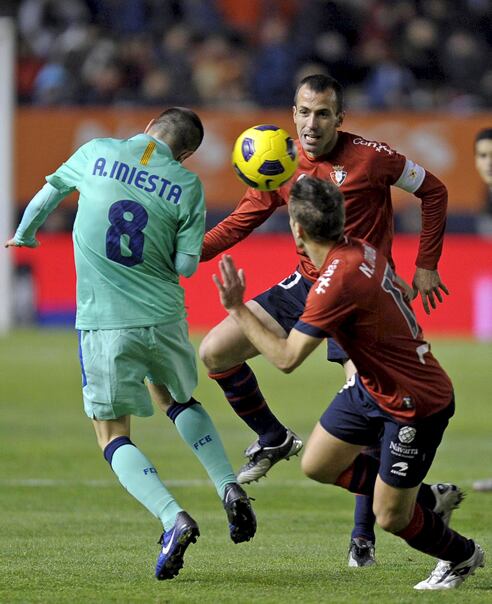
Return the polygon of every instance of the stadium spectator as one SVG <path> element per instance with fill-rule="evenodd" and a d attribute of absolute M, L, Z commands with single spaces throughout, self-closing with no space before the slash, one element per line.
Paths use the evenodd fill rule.
<path fill-rule="evenodd" d="M 486 128 L 477 133 L 475 140 L 475 163 L 477 171 L 486 186 L 485 200 L 484 204 L 483 213 L 492 217 L 492 128 Z"/>
<path fill-rule="evenodd" d="M 69 73 L 61 61 L 55 59 L 44 64 L 40 69 L 35 78 L 33 88 L 33 103 L 40 105 L 49 105 L 64 104 L 70 97 L 71 78 Z"/>
<path fill-rule="evenodd" d="M 198 94 L 192 80 L 192 58 L 195 54 L 196 42 L 194 39 L 193 32 L 189 26 L 183 23 L 179 23 L 165 31 L 157 51 L 159 64 L 164 66 L 170 77 L 170 85 L 176 104 L 198 104 L 199 99 Z"/>
<path fill-rule="evenodd" d="M 256 68 L 253 72 L 252 81 L 252 91 L 255 102 L 266 107 L 272 107 L 285 106 L 292 97 L 292 72 L 295 66 L 295 62 L 291 47 L 288 25 L 286 21 L 279 17 L 274 17 L 266 20 L 260 26 L 259 42 L 257 48 L 255 62 Z"/>
<path fill-rule="evenodd" d="M 440 37 L 437 25 L 431 19 L 421 16 L 415 16 L 401 27 L 401 38 L 395 41 L 399 50 L 398 55 L 401 64 L 407 67 L 412 73 L 420 84 L 430 85 L 434 82 L 442 82 L 444 76 L 442 67 L 439 61 L 439 57 Z"/>
<path fill-rule="evenodd" d="M 229 0 L 216 0 L 215 4 L 226 28 L 238 31 L 242 35 L 255 41 L 265 19 L 279 19 L 282 21 L 287 21 L 292 25 L 299 12 L 301 6 L 298 0 L 267 0 L 249 0 L 247 3 L 243 2 L 232 2 Z"/>
<path fill-rule="evenodd" d="M 481 231 L 489 235 L 492 234 L 492 128 L 486 128 L 477 133 L 475 140 L 475 162 L 476 168 L 481 178 L 486 186 L 486 195 L 483 216 L 483 221 L 481 225 Z M 492 491 L 492 478 L 475 481 L 473 485 L 474 490 L 481 491 Z"/>
<path fill-rule="evenodd" d="M 110 62 L 106 64 L 93 67 L 85 80 L 91 85 L 86 90 L 84 99 L 86 104 L 111 105 L 127 100 L 131 97 L 131 91 L 123 86 L 124 78 L 123 70 L 120 64 L 116 62 Z"/>
<path fill-rule="evenodd" d="M 441 290 L 447 293 L 445 285 L 441 282 L 437 268 L 441 253 L 446 218 L 447 190 L 437 178 L 422 167 L 382 143 L 367 140 L 355 134 L 339 131 L 344 118 L 343 92 L 339 83 L 328 76 L 318 75 L 306 76 L 298 86 L 293 113 L 298 134 L 297 147 L 300 160 L 296 173 L 286 185 L 273 192 L 263 192 L 249 188 L 232 213 L 206 234 L 202 254 L 202 261 L 208 261 L 246 237 L 257 228 L 278 208 L 287 204 L 290 186 L 308 173 L 336 183 L 345 194 L 347 207 L 346 231 L 348 235 L 366 239 L 384 253 L 392 264 L 393 214 L 390 187 L 395 186 L 414 194 L 421 200 L 423 224 L 413 283 L 414 291 L 404 285 L 410 299 L 419 292 L 426 312 L 442 301 Z M 238 481 L 246 483 L 264 476 L 275 463 L 298 453 L 302 446 L 301 440 L 278 420 L 271 411 L 257 383 L 254 373 L 245 361 L 259 354 L 231 318 L 227 317 L 206 335 L 200 346 L 200 355 L 212 379 L 216 380 L 235 413 L 257 434 L 258 438 L 244 453 L 250 459 L 238 472 Z M 298 250 L 300 264 L 289 277 L 248 302 L 248 306 L 265 325 L 280 336 L 286 337 L 300 316 L 311 285 L 319 274 L 302 250 Z M 334 341 L 329 340 L 328 359 L 344 365 L 347 379 L 353 374 L 355 368 L 345 352 Z M 366 526 L 364 532 L 352 536 L 364 538 L 372 549 L 375 537 L 371 520 L 370 502 L 366 502 L 367 520 L 356 520 L 357 527 Z M 362 505 L 356 512 L 362 514 Z"/>
<path fill-rule="evenodd" d="M 377 52 L 373 54 L 371 61 L 372 63 L 369 74 L 365 83 L 365 90 L 369 108 L 376 110 L 392 110 L 406 108 L 410 106 L 411 100 L 411 95 L 415 81 L 411 71 L 400 65 L 394 58 L 392 54 L 384 44 L 379 43 L 377 45 Z"/>
<path fill-rule="evenodd" d="M 390 263 L 380 251 L 363 241 L 344 237 L 344 198 L 337 185 L 309 176 L 295 182 L 290 192 L 289 205 L 290 224 L 297 247 L 303 249 L 318 270 L 320 275 L 310 291 L 302 314 L 286 339 L 261 322 L 244 302 L 245 276 L 241 270 L 237 272 L 230 256 L 223 256 L 219 264 L 222 281 L 213 275 L 223 306 L 254 347 L 279 369 L 290 374 L 328 335 L 336 338 L 354 360 L 358 371 L 337 394 L 314 428 L 302 459 L 302 467 L 308 477 L 322 483 L 337 485 L 354 493 L 373 495 L 375 516 L 380 527 L 406 541 L 409 546 L 440 560 L 429 577 L 414 586 L 418 590 L 445 590 L 457 587 L 484 564 L 484 552 L 478 544 L 449 528 L 433 509 L 434 502 L 418 500 L 419 487 L 430 467 L 449 420 L 454 415 L 454 396 L 451 381 L 430 351 L 411 308 L 397 282 Z M 364 447 L 379 441 L 381 446 L 380 461 L 364 453 Z"/>
<path fill-rule="evenodd" d="M 23 103 L 30 102 L 33 97 L 34 83 L 39 72 L 44 65 L 44 61 L 40 58 L 33 54 L 26 40 L 19 40 L 18 48 L 16 82 L 17 80 L 17 86 L 18 102 Z"/>
<path fill-rule="evenodd" d="M 29 204 L 14 237 L 5 243 L 6 247 L 16 246 L 37 247 L 36 231 L 66 195 L 78 189 L 80 196 L 73 236 L 77 277 L 77 319 L 85 412 L 93 423 L 99 445 L 123 487 L 163 523 L 162 548 L 156 567 L 156 577 L 161 580 L 174 578 L 182 566 L 185 549 L 199 537 L 198 525 L 179 505 L 161 481 L 154 466 L 130 439 L 131 416 L 149 416 L 153 414 L 152 398 L 174 423 L 181 437 L 192 449 L 210 476 L 226 510 L 231 538 L 235 543 L 249 540 L 255 533 L 256 521 L 246 493 L 238 484 L 212 420 L 192 395 L 197 379 L 194 349 L 188 339 L 183 294 L 178 275 L 191 276 L 197 268 L 205 227 L 204 193 L 198 177 L 181 166 L 181 162 L 194 153 L 203 139 L 203 127 L 196 113 L 186 109 L 172 107 L 151 121 L 144 132 L 129 139 L 95 139 L 84 145 L 57 170 Z"/>
<path fill-rule="evenodd" d="M 161 68 L 153 68 L 147 72 L 143 78 L 141 90 L 142 94 L 140 100 L 143 105 L 164 105 L 180 102 L 176 98 L 172 86 L 171 77 L 167 69 Z"/>
<path fill-rule="evenodd" d="M 449 104 L 451 108 L 455 107 L 460 110 L 480 109 L 482 104 L 477 89 L 477 83 L 490 64 L 488 57 L 490 55 L 472 33 L 461 29 L 457 29 L 451 33 L 445 41 L 441 59 L 447 84 L 451 86 L 452 96 Z"/>
<path fill-rule="evenodd" d="M 145 33 L 149 25 L 149 17 L 147 9 L 147 2 L 144 0 L 91 0 L 92 6 L 99 16 L 99 20 L 104 23 L 114 32 L 124 40 L 129 36 L 140 33 Z M 164 2 L 163 10 L 165 13 L 166 9 Z"/>
<path fill-rule="evenodd" d="M 132 36 L 128 36 L 119 48 L 119 60 L 124 78 L 124 87 L 130 91 L 138 91 L 142 86 L 144 78 L 146 74 L 152 66 L 156 64 L 155 57 L 155 49 L 151 39 L 146 34 L 137 34 Z M 137 95 L 134 99 L 138 100 Z"/>
<path fill-rule="evenodd" d="M 101 41 L 111 41 L 115 47 L 113 61 L 127 66 L 119 85 L 123 89 L 132 81 L 132 91 L 114 92 L 115 102 L 138 104 L 144 84 L 142 64 L 126 63 L 128 40 L 136 36 L 143 48 L 152 47 L 152 59 L 146 68 L 163 67 L 156 62 L 162 47 L 162 41 L 176 27 L 186 29 L 191 42 L 180 48 L 176 63 L 165 64 L 172 78 L 171 87 L 178 89 L 184 104 L 220 105 L 217 81 L 232 88 L 230 98 L 235 105 L 284 106 L 289 92 L 295 85 L 294 74 L 306 64 L 318 63 L 344 85 L 348 98 L 355 98 L 359 108 L 382 107 L 394 108 L 401 93 L 406 107 L 419 110 L 446 109 L 457 111 L 482 109 L 492 106 L 492 88 L 487 79 L 492 42 L 492 13 L 490 0 L 457 0 L 452 3 L 435 0 L 431 2 L 378 0 L 364 2 L 335 0 L 310 0 L 308 9 L 298 0 L 257 0 L 243 4 L 226 0 L 175 0 L 163 3 L 156 0 L 120 1 L 112 0 L 21 0 L 18 12 L 20 46 L 30 48 L 30 57 L 23 51 L 19 67 L 44 62 L 57 53 L 73 54 L 72 44 L 78 46 L 76 62 L 59 56 L 61 62 L 69 71 L 70 80 L 80 84 L 63 97 L 54 95 L 50 104 L 98 103 L 99 93 L 91 94 L 92 79 L 79 80 L 80 65 L 92 61 L 94 47 Z M 381 100 L 381 79 L 399 91 Z M 32 96 L 26 95 L 25 82 L 20 80 L 18 94 L 19 102 L 33 102 Z M 374 49 L 391 49 L 391 57 L 375 61 Z M 219 39 L 224 48 L 219 52 Z"/>
<path fill-rule="evenodd" d="M 215 107 L 231 106 L 245 103 L 249 98 L 246 82 L 247 64 L 246 55 L 239 41 L 235 40 L 224 34 L 216 34 L 205 38 L 198 43 L 192 64 L 193 73 L 192 80 L 201 101 L 207 105 Z"/>

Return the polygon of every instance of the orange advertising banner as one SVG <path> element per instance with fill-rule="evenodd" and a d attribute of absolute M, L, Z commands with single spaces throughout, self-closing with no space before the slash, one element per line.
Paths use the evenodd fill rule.
<path fill-rule="evenodd" d="M 435 114 L 382 113 L 378 114 L 350 114 L 345 121 L 342 129 L 359 134 L 367 139 L 385 142 L 442 179 L 449 189 L 449 210 L 457 212 L 479 212 L 484 203 L 485 189 L 474 168 L 473 141 L 478 130 L 492 126 L 492 112 L 470 116 L 455 116 Z M 142 131 L 156 112 L 152 109 L 76 108 L 43 109 L 39 108 L 20 108 L 16 117 L 15 164 L 15 197 L 19 205 L 24 205 L 43 184 L 45 176 L 51 173 L 82 144 L 95 137 L 111 137 L 124 138 Z M 199 175 L 204 185 L 208 208 L 233 208 L 243 194 L 244 186 L 236 177 L 231 166 L 230 155 L 236 137 L 245 129 L 255 124 L 272 123 L 284 128 L 295 138 L 295 129 L 290 111 L 247 111 L 235 112 L 199 110 L 205 129 L 204 142 L 195 155 L 186 162 L 187 167 Z M 412 196 L 395 188 L 393 198 L 397 208 L 415 203 Z"/>

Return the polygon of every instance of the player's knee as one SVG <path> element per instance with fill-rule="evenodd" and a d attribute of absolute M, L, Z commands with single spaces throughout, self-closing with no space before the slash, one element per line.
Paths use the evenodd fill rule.
<path fill-rule="evenodd" d="M 377 525 L 385 531 L 392 533 L 398 533 L 408 526 L 410 519 L 408 514 L 405 510 L 401 510 L 393 508 L 388 508 L 383 507 L 375 510 L 374 509 Z"/>
<path fill-rule="evenodd" d="M 327 484 L 332 484 L 334 481 L 333 477 L 326 465 L 322 464 L 314 457 L 308 454 L 304 454 L 301 460 L 301 468 L 304 474 L 309 478 L 315 481 Z"/>
<path fill-rule="evenodd" d="M 218 357 L 213 335 L 211 332 L 204 337 L 199 347 L 199 356 L 202 361 L 209 371 L 217 370 Z"/>
<path fill-rule="evenodd" d="M 109 443 L 110 442 L 107 436 L 99 435 L 96 431 L 96 437 L 97 443 L 99 447 L 103 452 Z"/>
<path fill-rule="evenodd" d="M 213 329 L 202 341 L 199 347 L 199 356 L 210 373 L 225 371 L 231 367 L 230 354 L 231 354 L 226 341 L 219 335 L 215 335 Z"/>

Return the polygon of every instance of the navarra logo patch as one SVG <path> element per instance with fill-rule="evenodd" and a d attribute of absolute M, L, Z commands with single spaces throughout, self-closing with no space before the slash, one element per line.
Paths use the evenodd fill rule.
<path fill-rule="evenodd" d="M 332 180 L 337 186 L 341 186 L 346 179 L 347 175 L 347 171 L 343 170 L 344 166 L 336 165 L 337 166 L 333 166 L 333 171 L 329 173 Z"/>

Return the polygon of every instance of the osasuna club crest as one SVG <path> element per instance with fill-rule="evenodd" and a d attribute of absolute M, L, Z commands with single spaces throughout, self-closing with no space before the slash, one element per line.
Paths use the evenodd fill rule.
<path fill-rule="evenodd" d="M 329 173 L 332 180 L 337 186 L 341 186 L 345 180 L 347 176 L 347 172 L 343 169 L 345 167 L 337 165 L 333 167 L 333 171 Z"/>

